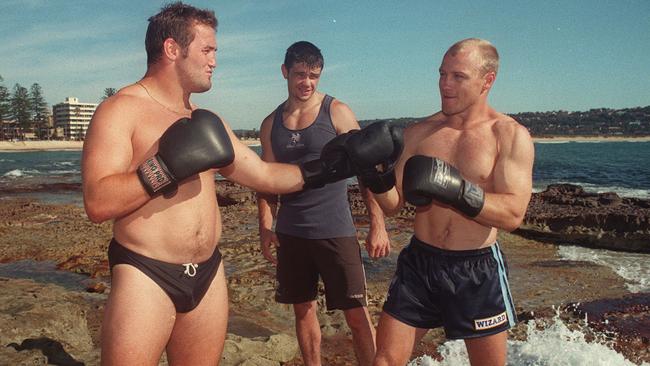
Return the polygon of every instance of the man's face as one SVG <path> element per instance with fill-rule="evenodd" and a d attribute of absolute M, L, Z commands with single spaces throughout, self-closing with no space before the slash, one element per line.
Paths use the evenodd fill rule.
<path fill-rule="evenodd" d="M 485 81 L 485 77 L 479 72 L 478 65 L 478 57 L 470 51 L 462 51 L 453 55 L 448 53 L 444 57 L 439 70 L 439 89 L 441 98 L 442 112 L 446 115 L 453 115 L 463 112 L 476 103 L 484 89 Z"/>
<path fill-rule="evenodd" d="M 322 69 L 321 67 L 313 67 L 311 68 L 304 63 L 299 63 L 293 65 L 288 71 L 284 65 L 282 67 L 283 74 L 288 83 L 288 90 L 290 95 L 302 101 L 306 101 L 315 93 L 320 77 Z"/>
<path fill-rule="evenodd" d="M 214 29 L 209 26 L 202 24 L 196 24 L 193 28 L 195 33 L 195 37 L 186 50 L 182 52 L 177 62 L 181 81 L 191 93 L 199 93 L 207 91 L 211 88 L 211 79 L 213 70 L 216 66 L 216 54 L 217 46 L 215 33 Z"/>

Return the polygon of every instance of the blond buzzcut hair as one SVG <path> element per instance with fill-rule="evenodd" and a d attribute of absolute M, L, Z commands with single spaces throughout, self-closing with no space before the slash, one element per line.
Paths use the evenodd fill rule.
<path fill-rule="evenodd" d="M 445 55 L 449 54 L 453 56 L 462 51 L 472 51 L 476 50 L 479 62 L 478 69 L 482 76 L 490 72 L 494 72 L 495 76 L 497 74 L 499 65 L 499 56 L 496 47 L 492 45 L 489 41 L 477 38 L 469 38 L 457 42 L 448 49 Z"/>

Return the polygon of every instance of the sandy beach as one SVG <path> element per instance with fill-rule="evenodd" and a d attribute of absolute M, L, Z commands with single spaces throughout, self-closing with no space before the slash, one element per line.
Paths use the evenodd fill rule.
<path fill-rule="evenodd" d="M 83 148 L 83 141 L 70 141 L 48 140 L 37 140 L 33 141 L 0 141 L 0 152 L 17 151 L 32 151 L 55 150 L 71 150 L 69 151 L 80 150 Z"/>
<path fill-rule="evenodd" d="M 83 141 L 65 141 L 51 140 L 49 141 L 39 140 L 33 141 L 0 141 L 0 152 L 21 151 L 67 150 L 81 150 L 83 147 Z M 533 142 L 548 143 L 579 142 L 650 142 L 650 136 L 641 136 L 637 137 L 623 136 L 559 136 L 555 137 L 533 137 Z M 260 139 L 242 139 L 241 141 L 248 146 L 260 146 Z"/>
<path fill-rule="evenodd" d="M 33 141 L 0 141 L 0 152 L 23 151 L 67 150 L 69 151 L 82 150 L 83 146 L 83 141 L 71 141 L 49 140 L 35 140 Z M 259 145 L 260 143 L 259 139 L 245 139 L 240 141 L 249 146 Z"/>
<path fill-rule="evenodd" d="M 650 141 L 650 136 L 634 136 L 636 137 L 628 136 L 555 136 L 553 137 L 533 137 L 534 142 L 548 143 L 549 142 L 553 143 L 572 142 L 646 142 Z"/>

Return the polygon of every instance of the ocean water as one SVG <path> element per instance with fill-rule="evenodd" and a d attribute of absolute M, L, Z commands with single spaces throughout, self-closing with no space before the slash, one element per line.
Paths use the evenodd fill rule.
<path fill-rule="evenodd" d="M 534 144 L 536 154 L 533 175 L 533 188 L 536 192 L 544 190 L 550 183 L 569 183 L 583 186 L 587 192 L 613 192 L 625 197 L 650 198 L 650 142 L 550 142 Z M 37 151 L 35 152 L 0 152 L 0 194 L 6 194 L 6 189 L 18 186 L 30 187 L 40 184 L 67 183 L 81 183 L 80 171 L 81 151 Z M 253 150 L 260 152 L 260 146 L 252 146 Z M 58 193 L 52 190 L 51 194 Z"/>
<path fill-rule="evenodd" d="M 615 192 L 620 196 L 629 197 L 650 198 L 650 142 L 571 142 L 551 143 L 535 143 L 535 149 L 536 153 L 533 176 L 534 191 L 541 191 L 548 185 L 554 183 L 569 183 L 583 186 L 586 191 L 598 193 L 607 192 Z"/>

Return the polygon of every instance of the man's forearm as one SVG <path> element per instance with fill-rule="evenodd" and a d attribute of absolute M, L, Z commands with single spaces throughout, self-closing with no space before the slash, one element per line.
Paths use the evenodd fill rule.
<path fill-rule="evenodd" d="M 270 194 L 266 193 L 257 193 L 258 215 L 258 220 L 260 229 L 266 229 L 271 230 L 273 226 L 273 222 L 276 216 L 277 208 L 277 195 Z"/>
<path fill-rule="evenodd" d="M 494 227 L 507 231 L 512 231 L 518 228 L 521 224 L 524 218 L 529 200 L 525 197 L 510 194 L 486 193 L 484 206 L 480 214 L 473 219 L 482 225 Z"/>
<path fill-rule="evenodd" d="M 371 227 L 378 229 L 385 229 L 384 214 L 382 209 L 372 193 L 368 189 L 359 184 L 361 195 L 367 209 Z"/>
<path fill-rule="evenodd" d="M 91 221 L 98 223 L 126 215 L 136 210 L 149 201 L 150 197 L 140 182 L 136 174 L 132 173 L 128 174 L 122 174 L 105 177 L 96 182 L 91 184 L 84 182 L 83 190 L 84 192 L 84 204 L 87 214 Z"/>
<path fill-rule="evenodd" d="M 372 194 L 374 200 L 381 209 L 386 216 L 393 216 L 399 213 L 403 206 L 403 202 L 401 202 L 400 197 L 395 187 L 390 190 L 384 193 L 378 194 Z"/>

